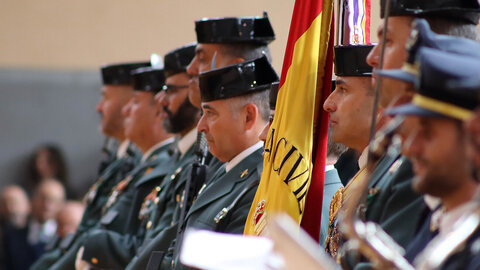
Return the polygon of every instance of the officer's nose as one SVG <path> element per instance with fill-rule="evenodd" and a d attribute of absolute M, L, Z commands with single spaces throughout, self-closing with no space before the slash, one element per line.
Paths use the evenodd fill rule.
<path fill-rule="evenodd" d="M 103 96 L 99 101 L 96 106 L 96 110 L 98 113 L 102 113 L 103 101 L 104 101 L 103 98 Z"/>
<path fill-rule="evenodd" d="M 198 58 L 196 54 L 195 56 L 187 67 L 187 74 L 191 75 L 192 76 L 197 76 L 199 75 L 198 62 Z"/>
<path fill-rule="evenodd" d="M 267 123 L 262 131 L 259 135 L 259 139 L 263 141 L 263 142 L 267 142 L 266 141 L 268 134 L 269 128 L 270 130 L 271 123 L 269 123 L 271 122 Z"/>
<path fill-rule="evenodd" d="M 203 114 L 200 119 L 197 125 L 197 130 L 198 132 L 202 132 L 207 133 L 208 131 L 208 127 L 206 123 L 205 116 L 205 114 Z"/>
<path fill-rule="evenodd" d="M 334 90 L 327 98 L 325 101 L 323 105 L 323 109 L 328 112 L 330 113 L 336 111 L 337 108 L 336 105 L 335 97 L 336 93 Z"/>
<path fill-rule="evenodd" d="M 375 45 L 369 53 L 366 60 L 368 65 L 369 65 L 374 68 L 378 68 L 379 67 L 380 43 L 379 43 Z"/>

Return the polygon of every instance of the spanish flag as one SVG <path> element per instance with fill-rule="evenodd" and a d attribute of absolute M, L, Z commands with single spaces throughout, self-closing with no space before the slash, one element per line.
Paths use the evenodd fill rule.
<path fill-rule="evenodd" d="M 259 235 L 263 233 L 268 219 L 277 213 L 286 212 L 300 224 L 303 218 L 302 226 L 318 241 L 320 224 L 323 193 L 328 117 L 322 108 L 323 101 L 329 95 L 331 87 L 331 77 L 333 61 L 333 14 L 333 0 L 296 0 L 293 13 L 280 82 L 274 120 L 272 124 L 265 144 L 264 167 L 262 177 L 248 216 L 244 233 L 248 235 Z"/>

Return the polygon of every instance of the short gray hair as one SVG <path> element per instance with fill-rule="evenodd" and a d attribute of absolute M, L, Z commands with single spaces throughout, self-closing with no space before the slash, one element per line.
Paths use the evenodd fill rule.
<path fill-rule="evenodd" d="M 238 113 L 245 105 L 249 104 L 253 104 L 258 108 L 259 114 L 261 118 L 265 122 L 269 120 L 270 113 L 269 100 L 269 93 L 268 89 L 261 91 L 252 93 L 247 95 L 235 97 L 228 99 L 230 109 L 234 115 L 238 114 Z"/>

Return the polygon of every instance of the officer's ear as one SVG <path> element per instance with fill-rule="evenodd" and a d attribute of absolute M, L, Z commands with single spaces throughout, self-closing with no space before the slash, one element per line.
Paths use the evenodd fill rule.
<path fill-rule="evenodd" d="M 244 119 L 243 119 L 245 127 L 245 130 L 249 130 L 253 128 L 255 125 L 259 116 L 259 112 L 257 106 L 251 103 L 249 103 L 244 106 L 243 111 Z"/>

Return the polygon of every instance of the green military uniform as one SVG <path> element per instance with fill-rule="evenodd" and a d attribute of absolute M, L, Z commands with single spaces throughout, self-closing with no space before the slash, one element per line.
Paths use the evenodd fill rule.
<path fill-rule="evenodd" d="M 411 167 L 411 163 L 397 152 L 397 155 L 393 154 L 386 157 L 384 161 L 380 163 L 373 173 L 384 171 L 384 173 L 378 173 L 383 176 L 376 179 L 372 179 L 369 186 L 370 190 L 367 201 L 366 220 L 377 223 L 399 244 L 405 248 L 415 234 L 415 229 L 426 206 L 424 202 L 423 197 L 413 191 L 411 184 L 414 175 Z"/>
<path fill-rule="evenodd" d="M 151 235 L 154 227 L 159 227 L 170 226 L 174 208 L 179 201 L 178 196 L 173 195 L 169 196 L 171 187 L 175 186 L 186 165 L 193 161 L 193 149 L 192 145 L 195 137 L 196 131 L 193 129 L 177 141 L 177 146 L 167 164 L 162 164 L 158 166 L 148 175 L 139 180 L 137 186 L 143 190 L 142 195 L 142 204 L 139 211 L 130 216 L 134 225 L 129 228 L 123 235 L 113 231 L 107 232 L 96 231 L 91 236 L 93 240 L 99 237 L 103 238 L 103 242 L 109 244 L 109 247 L 99 246 L 94 240 L 86 244 L 85 248 L 89 250 L 89 254 L 85 253 L 84 259 L 89 261 L 97 254 L 101 254 L 102 258 L 101 262 L 96 259 L 98 267 L 107 268 L 123 269 L 133 256 L 139 252 L 142 246 L 146 234 Z M 165 57 L 164 76 L 169 77 L 179 73 L 185 73 L 186 67 L 194 56 L 195 52 L 195 45 L 188 45 L 177 49 L 169 53 Z M 165 85 L 161 87 L 168 93 L 175 85 Z M 188 131 L 192 126 L 183 128 L 182 132 Z M 188 115 L 194 120 L 195 114 Z"/>
<path fill-rule="evenodd" d="M 243 160 L 228 172 L 225 172 L 225 167 L 222 165 L 212 178 L 207 180 L 205 188 L 201 190 L 197 198 L 191 208 L 188 212 L 182 225 L 185 229 L 189 228 L 193 228 L 209 230 L 228 233 L 242 234 L 249 211 L 259 183 L 263 166 L 263 148 L 259 148 Z M 183 236 L 183 232 L 178 237 L 174 252 L 173 254 L 167 254 L 163 261 L 155 259 L 154 256 L 163 256 L 163 254 L 155 253 L 149 260 L 161 262 L 161 269 L 179 269 L 187 268 L 178 262 L 178 257 Z M 155 266 L 150 265 L 148 266 L 156 270 Z M 229 211 L 222 211 L 227 208 Z M 173 258 L 176 262 L 172 263 Z"/>
<path fill-rule="evenodd" d="M 175 140 L 171 138 L 158 143 L 157 145 L 152 146 L 150 150 L 144 154 L 144 163 L 136 169 L 136 173 L 119 184 L 112 194 L 113 200 L 115 200 L 116 193 L 122 193 L 114 203 L 110 204 L 107 201 L 107 207 L 112 206 L 102 219 L 102 228 L 90 230 L 83 241 L 84 250 L 83 259 L 100 268 L 122 268 L 130 260 L 121 256 L 115 256 L 114 253 L 124 255 L 120 250 L 132 248 L 137 240 L 133 236 L 140 226 L 140 222 L 138 218 L 139 213 L 145 198 L 158 182 L 157 178 L 147 177 L 155 167 L 156 168 L 170 165 L 171 143 Z M 153 100 L 153 96 L 157 93 L 162 90 L 165 85 L 165 75 L 163 69 L 148 67 L 135 70 L 132 73 L 132 84 L 135 91 L 140 92 L 150 92 Z M 163 170 L 163 176 L 166 170 Z M 127 189 L 124 193 L 121 191 Z"/>
<path fill-rule="evenodd" d="M 86 207 L 79 225 L 76 232 L 74 234 L 66 236 L 66 238 L 59 242 L 55 247 L 48 251 L 32 265 L 30 269 L 35 270 L 47 269 L 62 257 L 62 256 L 81 234 L 97 225 L 102 215 L 102 208 L 105 204 L 113 187 L 125 177 L 129 171 L 135 167 L 139 160 L 140 155 L 130 145 L 124 155 L 116 158 L 101 172 L 100 176 L 94 185 L 90 189 L 85 197 Z"/>
<path fill-rule="evenodd" d="M 367 197 L 365 220 L 375 222 L 400 245 L 405 248 L 415 235 L 415 231 L 424 210 L 426 206 L 422 196 L 414 192 L 411 186 L 413 175 L 410 162 L 405 157 L 401 155 L 399 149 L 395 147 L 391 147 L 389 153 L 380 160 L 372 173 L 372 176 L 369 183 L 369 193 Z M 371 269 L 371 264 L 368 262 L 358 262 L 358 256 L 352 252 L 342 259 L 345 264 L 354 265 L 354 269 Z"/>
<path fill-rule="evenodd" d="M 99 239 L 92 239 L 89 235 L 92 231 L 99 230 L 104 230 L 115 231 L 119 233 L 124 233 L 132 226 L 132 220 L 130 216 L 141 203 L 134 201 L 137 191 L 135 185 L 142 177 L 150 172 L 158 164 L 169 160 L 168 150 L 171 146 L 167 144 L 155 150 L 144 162 L 140 164 L 125 178 L 116 185 L 112 191 L 104 207 L 104 213 L 99 223 L 89 230 L 78 236 L 78 240 L 75 241 L 66 252 L 50 269 L 73 269 L 76 256 L 79 248 L 89 241 L 95 241 Z M 90 258 L 89 262 L 99 262 L 98 259 L 102 256 L 95 255 Z M 84 249 L 87 254 L 88 250 Z"/>
<path fill-rule="evenodd" d="M 146 208 L 148 203 L 152 209 L 163 208 L 164 211 L 169 209 L 168 205 L 171 201 L 166 201 L 157 196 L 149 198 L 148 194 L 155 193 L 164 194 L 161 192 L 167 185 L 165 183 L 175 183 L 178 179 L 178 175 L 186 165 L 192 162 L 193 154 L 192 146 L 181 158 L 177 153 L 165 163 L 160 164 L 147 175 L 141 178 L 136 184 L 137 194 L 135 202 L 135 214 L 130 214 L 130 224 L 135 224 L 130 226 L 123 232 L 100 230 L 95 230 L 89 233 L 88 239 L 84 242 L 85 250 L 83 259 L 90 262 L 95 261 L 95 266 L 108 269 L 124 269 L 127 264 L 138 251 L 143 242 L 145 234 L 145 228 L 149 229 L 153 226 L 142 216 L 139 217 L 139 213 Z M 171 213 L 163 213 L 162 216 L 166 220 L 170 215 L 170 220 L 173 212 Z M 176 204 L 175 198 L 172 198 Z"/>
<path fill-rule="evenodd" d="M 155 206 L 151 211 L 152 215 L 146 225 L 146 230 L 145 241 L 137 254 L 128 265 L 126 269 L 146 269 L 152 252 L 165 253 L 174 240 L 177 234 L 179 217 L 183 206 L 184 192 L 186 182 L 191 176 L 191 167 L 193 160 L 193 159 L 185 163 L 188 169 L 182 170 L 180 175 L 171 181 L 166 178 L 167 182 L 162 185 L 161 191 L 157 196 Z M 210 162 L 208 163 L 206 179 L 209 179 L 223 163 L 214 157 L 209 155 Z M 176 199 L 179 198 L 180 202 Z"/>

